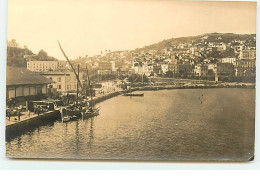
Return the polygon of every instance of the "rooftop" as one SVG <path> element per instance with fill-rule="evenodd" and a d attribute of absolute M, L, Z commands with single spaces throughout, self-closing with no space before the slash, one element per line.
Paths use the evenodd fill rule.
<path fill-rule="evenodd" d="M 7 86 L 14 85 L 26 85 L 43 84 L 47 84 L 55 82 L 42 76 L 37 73 L 30 71 L 25 68 L 21 67 L 17 67 L 7 66 L 7 72 L 6 84 Z"/>

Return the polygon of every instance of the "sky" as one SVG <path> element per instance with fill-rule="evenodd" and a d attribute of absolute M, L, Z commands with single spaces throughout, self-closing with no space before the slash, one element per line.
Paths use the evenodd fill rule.
<path fill-rule="evenodd" d="M 64 59 L 57 42 L 59 40 L 63 48 L 70 59 L 74 59 L 80 56 L 82 57 L 86 55 L 90 56 L 100 54 L 100 51 L 109 50 L 113 51 L 124 50 L 130 50 L 152 44 L 167 39 L 179 37 L 191 36 L 214 32 L 225 33 L 252 34 L 256 33 L 256 2 L 195 2 L 164 0 L 148 0 L 144 1 L 138 0 L 39 0 L 8 0 L 8 29 L 7 36 L 8 40 L 15 39 L 21 46 L 25 45 L 35 53 L 43 48 L 49 55 L 60 59 Z"/>

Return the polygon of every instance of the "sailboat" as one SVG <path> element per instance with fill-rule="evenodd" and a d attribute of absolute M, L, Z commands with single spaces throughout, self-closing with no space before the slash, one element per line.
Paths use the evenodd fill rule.
<path fill-rule="evenodd" d="M 83 117 L 89 117 L 98 116 L 99 114 L 100 107 L 95 107 L 95 104 L 93 100 L 92 86 L 90 82 L 90 79 L 87 67 L 86 68 L 87 76 L 88 80 L 88 84 L 90 92 L 90 104 L 89 109 L 86 110 L 84 114 L 83 112 Z"/>
<path fill-rule="evenodd" d="M 84 102 L 79 103 L 78 98 L 79 100 L 79 86 L 83 91 L 83 87 L 79 78 L 79 63 L 78 66 L 77 73 L 70 61 L 68 57 L 65 53 L 60 44 L 58 40 L 59 47 L 70 66 L 73 71 L 75 76 L 76 76 L 77 82 L 77 89 L 76 100 L 76 104 L 70 104 L 72 105 L 67 104 L 66 109 L 66 116 L 70 117 L 70 119 L 78 119 L 76 118 L 81 117 L 82 114 L 86 109 L 82 103 Z M 68 117 L 67 119 L 69 119 Z"/>

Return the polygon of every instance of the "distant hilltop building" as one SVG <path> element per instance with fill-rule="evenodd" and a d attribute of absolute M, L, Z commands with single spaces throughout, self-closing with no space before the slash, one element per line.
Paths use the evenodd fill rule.
<path fill-rule="evenodd" d="M 17 40 L 13 39 L 12 40 L 7 42 L 7 46 L 10 47 L 17 47 L 18 49 L 19 45 L 16 41 Z"/>
<path fill-rule="evenodd" d="M 59 63 L 58 65 L 58 61 L 27 61 L 27 69 L 34 72 L 44 72 L 57 70 Z"/>

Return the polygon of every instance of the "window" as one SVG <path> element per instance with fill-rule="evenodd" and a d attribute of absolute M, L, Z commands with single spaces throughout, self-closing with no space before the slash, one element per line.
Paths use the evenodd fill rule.
<path fill-rule="evenodd" d="M 61 82 L 61 77 L 58 77 L 58 82 Z"/>
<path fill-rule="evenodd" d="M 62 87 L 63 86 L 59 85 L 56 87 L 60 90 Z"/>

